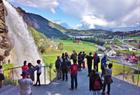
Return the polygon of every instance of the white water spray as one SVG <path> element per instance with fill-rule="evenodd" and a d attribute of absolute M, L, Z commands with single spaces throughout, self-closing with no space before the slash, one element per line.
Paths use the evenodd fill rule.
<path fill-rule="evenodd" d="M 9 3 L 4 0 L 4 4 L 7 10 L 8 15 L 6 17 L 6 24 L 8 27 L 8 29 L 9 33 L 8 31 L 9 37 L 13 40 L 14 48 L 14 52 L 16 56 L 15 60 L 14 58 L 13 61 L 14 59 L 14 64 L 16 64 L 16 66 L 21 66 L 24 60 L 28 60 L 26 61 L 31 62 L 34 64 L 35 64 L 37 59 L 40 59 L 39 52 L 38 54 L 37 48 L 35 44 L 34 40 L 30 32 L 28 31 L 27 26 L 23 20 L 23 19 L 18 13 L 15 8 L 10 5 Z"/>
<path fill-rule="evenodd" d="M 41 59 L 40 55 L 39 54 L 33 38 L 31 33 L 29 32 L 26 24 L 23 19 L 12 5 L 7 2 L 8 1 L 3 0 L 4 4 L 6 8 L 8 16 L 7 14 L 6 19 L 6 24 L 8 27 L 8 32 L 9 30 L 8 34 L 13 43 L 14 43 L 12 53 L 10 54 L 12 59 L 11 62 L 15 64 L 15 66 L 19 66 L 23 65 L 23 61 L 26 60 L 28 61 L 26 62 L 30 62 L 34 65 L 36 65 L 36 61 L 37 59 Z M 41 78 L 41 82 L 44 83 L 49 83 L 49 82 L 48 78 L 44 78 L 46 77 L 42 74 Z M 21 71 L 20 73 L 18 69 L 18 72 L 16 72 L 17 77 L 19 74 L 20 76 Z M 44 73 L 44 69 L 43 68 L 42 73 Z"/>

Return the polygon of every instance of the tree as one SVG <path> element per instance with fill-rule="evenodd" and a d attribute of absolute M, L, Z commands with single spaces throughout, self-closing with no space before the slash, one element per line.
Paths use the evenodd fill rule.
<path fill-rule="evenodd" d="M 58 45 L 58 49 L 61 50 L 63 50 L 63 43 L 61 41 Z"/>

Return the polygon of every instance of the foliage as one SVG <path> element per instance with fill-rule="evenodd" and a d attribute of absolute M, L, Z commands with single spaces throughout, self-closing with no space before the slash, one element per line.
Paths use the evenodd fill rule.
<path fill-rule="evenodd" d="M 58 49 L 61 50 L 63 50 L 63 46 L 64 47 L 62 42 L 61 41 L 58 45 Z"/>
<path fill-rule="evenodd" d="M 62 32 L 67 32 L 68 30 L 59 25 L 55 23 L 49 22 L 48 25 L 51 26 L 51 27 L 56 29 Z"/>
<path fill-rule="evenodd" d="M 118 39 L 114 39 L 113 42 L 115 45 L 121 46 L 122 44 L 122 42 Z"/>
<path fill-rule="evenodd" d="M 45 53 L 46 52 L 46 48 L 50 47 L 49 46 L 49 40 L 41 33 L 35 30 L 34 28 L 30 27 L 29 28 L 29 29 L 31 32 L 37 46 L 38 46 L 38 50 L 42 53 Z"/>
<path fill-rule="evenodd" d="M 5 78 L 4 83 L 6 85 L 13 84 L 11 85 L 16 85 L 17 83 L 16 79 L 15 81 L 14 81 L 10 79 L 11 75 L 11 70 L 8 69 L 15 67 L 14 66 L 13 64 L 3 64 L 3 70 Z"/>
<path fill-rule="evenodd" d="M 15 66 L 12 64 L 3 64 L 3 71 L 5 76 L 8 77 L 9 77 L 10 73 L 10 70 L 7 69 L 12 68 Z"/>
<path fill-rule="evenodd" d="M 136 54 L 140 54 L 140 51 L 135 51 L 123 50 L 117 50 L 115 51 L 119 54 L 131 54 L 135 53 Z"/>

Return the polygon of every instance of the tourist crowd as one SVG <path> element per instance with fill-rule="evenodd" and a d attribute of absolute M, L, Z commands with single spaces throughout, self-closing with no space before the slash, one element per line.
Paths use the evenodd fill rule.
<path fill-rule="evenodd" d="M 34 66 L 30 63 L 27 64 L 27 61 L 24 61 L 23 64 L 22 69 L 21 67 L 22 71 L 22 75 L 21 73 L 22 78 L 18 80 L 20 91 L 20 95 L 31 95 L 32 94 L 31 87 L 33 84 L 34 84 L 34 86 L 40 86 L 41 85 L 40 81 L 41 83 L 40 78 L 40 76 L 42 72 L 42 67 L 41 60 L 37 60 L 37 64 L 38 65 Z M 36 74 L 36 80 L 35 84 L 34 83 L 35 80 L 34 76 L 34 72 L 37 71 Z"/>
<path fill-rule="evenodd" d="M 63 55 L 59 56 L 58 56 L 55 62 L 55 64 L 57 76 L 56 78 L 59 80 L 62 79 L 63 81 L 67 81 L 68 79 L 68 73 L 70 73 L 71 81 L 71 86 L 70 90 L 72 90 L 77 89 L 78 85 L 78 81 L 77 77 L 78 73 L 79 72 L 83 69 L 84 70 L 87 65 L 88 72 L 89 82 L 89 90 L 92 91 L 93 91 L 93 95 L 101 95 L 101 89 L 102 91 L 102 95 L 110 95 L 110 91 L 111 83 L 113 82 L 112 77 L 112 65 L 111 63 L 107 64 L 107 55 L 105 55 L 100 59 L 100 58 L 96 52 L 93 55 L 91 51 L 88 55 L 84 52 L 85 51 L 77 53 L 76 51 L 72 51 L 74 52 L 70 55 L 66 52 L 61 54 Z M 99 72 L 99 63 L 101 63 L 101 75 Z M 107 93 L 105 92 L 106 88 L 107 86 Z M 85 64 L 86 63 L 88 64 Z"/>
<path fill-rule="evenodd" d="M 93 91 L 93 95 L 110 95 L 111 84 L 113 83 L 112 76 L 112 65 L 111 63 L 107 64 L 107 55 L 105 55 L 100 59 L 100 58 L 96 52 L 95 53 L 89 52 L 91 53 L 87 54 L 83 51 L 78 53 L 74 50 L 70 56 L 66 51 L 64 54 L 63 52 L 61 56 L 57 56 L 57 58 L 55 62 L 56 74 L 56 79 L 64 81 L 68 81 L 68 74 L 70 74 L 71 81 L 71 85 L 70 90 L 76 90 L 78 87 L 78 79 L 77 77 L 79 72 L 83 70 L 84 70 L 86 71 L 86 66 L 88 70 L 87 71 L 87 77 L 89 77 L 89 91 Z M 30 95 L 32 94 L 31 87 L 34 83 L 34 86 L 39 86 L 41 85 L 40 76 L 42 72 L 42 67 L 41 60 L 37 60 L 37 65 L 35 66 L 31 64 L 33 63 L 27 63 L 26 59 L 23 63 L 22 70 L 22 75 L 21 73 L 22 78 L 18 80 L 18 82 L 20 90 L 20 95 Z M 0 88 L 1 88 L 3 83 L 4 77 L 2 69 L 2 67 L 0 64 Z M 36 81 L 35 83 L 35 78 L 34 74 L 36 70 Z M 99 73 L 99 68 L 102 68 L 101 69 L 101 73 Z M 101 63 L 100 67 L 99 67 L 99 63 Z M 107 87 L 107 92 L 105 92 L 105 91 Z"/>

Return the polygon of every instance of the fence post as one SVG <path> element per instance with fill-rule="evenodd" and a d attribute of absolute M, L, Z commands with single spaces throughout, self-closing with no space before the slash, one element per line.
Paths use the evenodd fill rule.
<path fill-rule="evenodd" d="M 139 78 L 140 70 L 138 68 L 138 73 L 137 82 L 137 86 L 139 86 Z"/>
<path fill-rule="evenodd" d="M 51 63 L 49 66 L 50 72 L 49 76 L 50 74 L 50 82 L 51 80 L 51 67 L 52 69 L 51 65 Z"/>
<path fill-rule="evenodd" d="M 12 67 L 12 80 L 14 80 L 14 71 Z"/>
<path fill-rule="evenodd" d="M 125 65 L 123 63 L 123 80 L 124 82 L 125 72 Z"/>
<path fill-rule="evenodd" d="M 46 85 L 46 66 L 44 66 L 44 82 Z"/>

